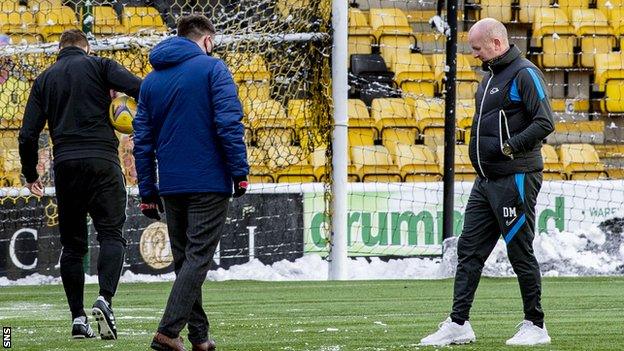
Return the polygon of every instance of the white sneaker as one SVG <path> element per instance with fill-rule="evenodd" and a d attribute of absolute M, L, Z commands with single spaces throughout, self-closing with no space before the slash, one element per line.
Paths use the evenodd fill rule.
<path fill-rule="evenodd" d="M 473 330 L 468 320 L 462 325 L 452 322 L 450 317 L 440 323 L 436 332 L 422 339 L 421 340 L 419 346 L 444 346 L 452 344 L 465 344 L 477 341 Z"/>
<path fill-rule="evenodd" d="M 548 333 L 544 323 L 544 328 L 540 328 L 532 323 L 531 321 L 525 320 L 516 326 L 520 328 L 515 335 L 511 338 L 506 341 L 506 345 L 523 346 L 530 346 L 535 345 L 548 344 L 552 341 Z"/>

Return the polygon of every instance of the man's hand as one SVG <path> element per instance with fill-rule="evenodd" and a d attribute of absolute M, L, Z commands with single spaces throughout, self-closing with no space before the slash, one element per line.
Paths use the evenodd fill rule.
<path fill-rule="evenodd" d="M 40 179 L 38 179 L 31 183 L 27 183 L 26 186 L 30 192 L 34 195 L 39 196 L 43 196 L 44 194 L 44 186 Z"/>
<path fill-rule="evenodd" d="M 248 184 L 247 176 L 243 176 L 241 177 L 235 177 L 233 178 L 234 188 L 234 192 L 233 196 L 234 198 L 238 198 L 242 196 L 246 193 L 249 183 Z"/>
<path fill-rule="evenodd" d="M 157 196 L 153 196 L 155 197 L 142 198 L 142 202 L 139 206 L 139 208 L 144 215 L 149 218 L 156 220 L 160 220 L 161 218 L 159 214 L 163 212 L 163 205 L 161 199 Z"/>

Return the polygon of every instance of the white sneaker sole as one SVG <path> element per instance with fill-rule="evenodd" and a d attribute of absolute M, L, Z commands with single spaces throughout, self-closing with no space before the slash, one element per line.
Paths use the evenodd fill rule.
<path fill-rule="evenodd" d="M 445 343 L 424 343 L 422 342 L 417 345 L 419 346 L 439 346 L 458 345 L 469 344 L 475 342 L 476 342 L 476 338 L 459 338 L 461 339 L 456 339 L 452 341 Z"/>
<path fill-rule="evenodd" d="M 510 343 L 508 340 L 506 343 L 507 346 L 531 346 L 546 345 L 551 343 L 551 338 L 546 339 L 540 340 L 539 341 L 532 343 Z"/>
<path fill-rule="evenodd" d="M 114 334 L 110 328 L 106 320 L 102 311 L 99 308 L 95 307 L 92 310 L 92 314 L 98 324 L 99 328 L 99 332 L 101 339 L 106 340 L 114 340 L 116 339 Z"/>

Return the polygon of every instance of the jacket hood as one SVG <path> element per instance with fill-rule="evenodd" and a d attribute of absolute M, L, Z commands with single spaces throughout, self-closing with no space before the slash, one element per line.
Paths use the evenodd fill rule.
<path fill-rule="evenodd" d="M 508 66 L 512 62 L 521 56 L 521 51 L 513 44 L 511 44 L 509 49 L 502 55 L 487 62 L 483 63 L 483 70 L 489 71 L 491 67 L 494 72 L 499 72 Z"/>
<path fill-rule="evenodd" d="M 186 38 L 176 36 L 164 40 L 155 46 L 149 54 L 149 61 L 155 70 L 162 70 L 179 64 L 194 57 L 202 55 L 206 55 L 196 43 Z"/>

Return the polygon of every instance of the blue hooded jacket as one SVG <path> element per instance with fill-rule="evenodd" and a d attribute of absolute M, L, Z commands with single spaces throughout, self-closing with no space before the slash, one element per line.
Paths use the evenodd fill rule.
<path fill-rule="evenodd" d="M 141 198 L 163 195 L 210 192 L 232 194 L 233 177 L 246 176 L 249 171 L 244 140 L 244 128 L 241 122 L 243 112 L 231 74 L 222 61 L 207 55 L 191 40 L 181 37 L 172 37 L 161 42 L 150 52 L 149 59 L 154 69 L 145 79 L 141 86 L 137 113 L 133 121 L 134 133 L 134 154 Z M 156 176 L 156 159 L 158 166 L 158 187 Z"/>

